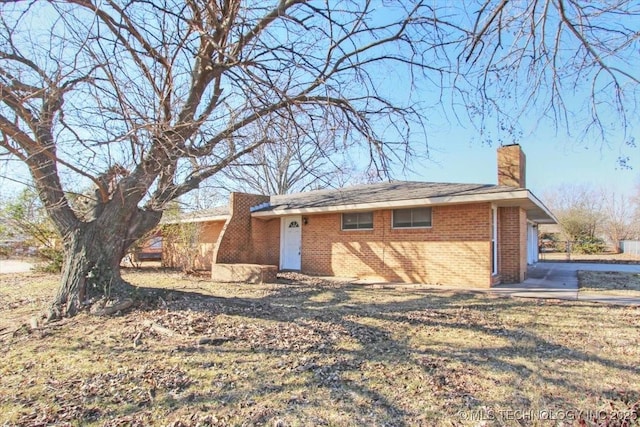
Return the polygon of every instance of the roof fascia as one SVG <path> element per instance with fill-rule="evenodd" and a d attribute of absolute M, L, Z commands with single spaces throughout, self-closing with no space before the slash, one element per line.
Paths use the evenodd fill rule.
<path fill-rule="evenodd" d="M 528 194 L 528 198 L 539 208 L 545 212 L 554 222 L 554 223 L 558 223 L 558 220 L 552 212 L 532 193 L 528 190 L 526 190 Z"/>
<path fill-rule="evenodd" d="M 369 203 L 351 204 L 317 207 L 293 209 L 286 209 L 276 208 L 272 210 L 253 212 L 251 215 L 255 217 L 275 217 L 288 215 L 320 213 L 375 210 L 386 209 L 405 208 L 429 205 L 440 205 L 470 203 L 495 202 L 522 199 L 529 199 L 531 194 L 527 189 L 522 190 L 503 192 L 468 195 L 434 197 L 428 198 L 398 200 L 394 201 L 386 201 Z"/>
<path fill-rule="evenodd" d="M 163 221 L 161 225 L 179 224 L 188 223 L 206 222 L 225 221 L 231 216 L 229 215 L 214 215 L 216 216 L 211 216 L 192 218 L 186 218 L 173 220 Z"/>

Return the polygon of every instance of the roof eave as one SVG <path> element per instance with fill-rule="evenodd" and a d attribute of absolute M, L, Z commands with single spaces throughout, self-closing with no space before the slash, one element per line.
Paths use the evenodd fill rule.
<path fill-rule="evenodd" d="M 208 222 L 225 221 L 231 216 L 229 215 L 215 215 L 213 216 L 208 216 L 189 218 L 171 219 L 173 220 L 162 221 L 161 224 L 162 225 L 180 224 L 189 223 Z"/>
<path fill-rule="evenodd" d="M 556 219 L 546 207 L 527 189 L 519 189 L 512 191 L 479 194 L 447 196 L 413 199 L 367 203 L 338 205 L 317 207 L 293 208 L 284 208 L 276 207 L 270 210 L 259 211 L 251 213 L 252 217 L 265 218 L 273 218 L 290 215 L 332 213 L 373 210 L 407 208 L 421 206 L 430 206 L 487 202 L 492 203 L 508 202 L 513 205 L 524 205 L 528 201 L 538 213 L 536 222 L 545 223 L 555 223 Z"/>
<path fill-rule="evenodd" d="M 532 193 L 527 189 L 528 198 L 536 207 L 538 219 L 532 215 L 532 219 L 539 224 L 554 224 L 558 223 L 558 221 L 554 214 Z M 529 218 L 529 211 L 528 216 Z"/>

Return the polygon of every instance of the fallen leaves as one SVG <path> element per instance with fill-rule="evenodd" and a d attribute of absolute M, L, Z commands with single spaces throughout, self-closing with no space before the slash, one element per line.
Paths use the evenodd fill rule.
<path fill-rule="evenodd" d="M 54 424 L 58 426 L 75 426 L 78 420 L 82 420 L 86 422 L 96 421 L 102 417 L 102 412 L 99 408 L 93 407 L 86 408 L 82 405 L 70 404 L 63 404 L 56 407 L 39 403 L 36 403 L 30 411 L 21 416 L 16 424 L 25 427 L 40 427 L 49 426 Z"/>
<path fill-rule="evenodd" d="M 113 372 L 100 372 L 87 377 L 51 378 L 46 379 L 44 389 L 45 393 L 52 396 L 52 404 L 48 405 L 37 402 L 19 416 L 17 424 L 27 426 L 63 425 L 81 420 L 85 423 L 113 416 L 113 411 L 104 408 L 114 406 L 125 406 L 136 408 L 151 406 L 157 397 L 166 396 L 181 397 L 181 393 L 191 385 L 193 381 L 180 367 L 165 367 L 154 365 L 148 365 L 137 368 L 121 368 Z M 134 419 L 127 418 L 127 423 L 108 423 L 104 425 L 137 425 Z M 140 425 L 149 425 L 142 419 Z"/>
<path fill-rule="evenodd" d="M 622 295 L 632 297 L 640 297 L 640 273 L 611 271 L 613 272 L 595 271 L 578 271 L 579 288 L 580 292 L 595 293 L 602 293 L 616 295 Z"/>
<path fill-rule="evenodd" d="M 36 326 L 48 334 L 40 337 L 27 322 L 25 333 L 4 335 L 5 360 L 0 365 L 0 425 L 38 426 L 51 425 L 131 426 L 332 425 L 465 425 L 455 414 L 461 409 L 493 408 L 520 405 L 540 409 L 592 404 L 594 409 L 613 404 L 615 409 L 635 410 L 638 396 L 627 391 L 640 380 L 634 367 L 638 357 L 638 310 L 627 308 L 601 309 L 575 303 L 541 304 L 466 294 L 434 295 L 427 291 L 371 289 L 288 273 L 280 283 L 265 285 L 223 285 L 171 276 L 137 273 L 131 278 L 155 286 L 164 279 L 170 289 L 155 289 L 145 293 L 151 296 L 117 316 L 104 318 L 82 314 L 69 321 Z M 11 316 L 26 305 L 14 309 L 0 307 L 1 316 Z M 585 317 L 598 328 L 584 329 Z M 609 396 L 597 396 L 600 390 L 613 390 Z M 613 346 L 626 352 L 604 351 Z"/>

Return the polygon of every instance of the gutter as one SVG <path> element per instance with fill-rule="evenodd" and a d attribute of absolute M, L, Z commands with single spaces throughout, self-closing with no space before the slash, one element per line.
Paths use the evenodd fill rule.
<path fill-rule="evenodd" d="M 349 204 L 300 208 L 276 207 L 270 210 L 264 211 L 253 212 L 251 216 L 258 217 L 263 217 L 302 214 L 351 211 L 375 210 L 393 208 L 403 208 L 416 207 L 428 205 L 439 205 L 469 203 L 488 202 L 494 202 L 504 200 L 529 199 L 529 191 L 524 189 L 517 191 L 475 195 L 447 196 L 415 199 Z"/>
<path fill-rule="evenodd" d="M 481 203 L 483 202 L 501 204 L 498 202 L 509 202 L 526 201 L 530 202 L 556 222 L 558 221 L 548 208 L 527 189 L 519 189 L 514 191 L 467 195 L 445 196 L 426 198 L 376 202 L 366 203 L 359 203 L 313 207 L 289 208 L 288 205 L 277 206 L 269 210 L 256 211 L 252 211 L 251 216 L 259 218 L 270 218 L 290 215 L 349 212 L 404 208 L 444 205 L 476 203 Z"/>

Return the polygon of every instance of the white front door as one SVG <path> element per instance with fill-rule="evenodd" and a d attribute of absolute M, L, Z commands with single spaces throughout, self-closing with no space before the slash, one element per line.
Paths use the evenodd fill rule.
<path fill-rule="evenodd" d="M 284 270 L 300 270 L 301 266 L 301 232 L 302 220 L 301 216 L 289 216 L 281 218 L 281 255 L 280 268 Z"/>

